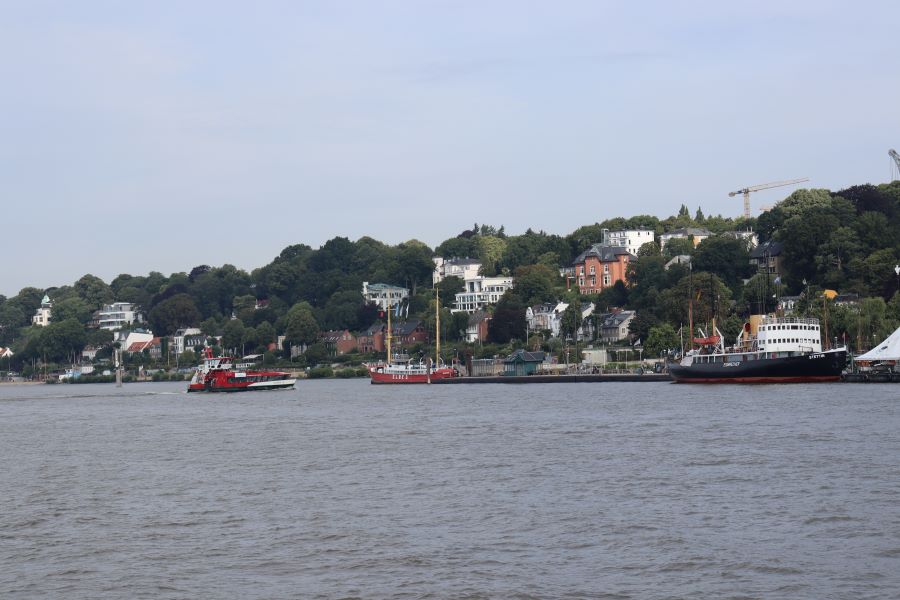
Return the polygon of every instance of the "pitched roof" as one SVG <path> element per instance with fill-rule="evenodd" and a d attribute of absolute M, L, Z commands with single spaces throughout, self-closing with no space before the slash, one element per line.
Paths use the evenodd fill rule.
<path fill-rule="evenodd" d="M 662 234 L 662 236 L 672 237 L 685 236 L 705 236 L 707 237 L 711 235 L 710 231 L 704 228 L 687 227 L 685 228 L 678 228 Z"/>
<path fill-rule="evenodd" d="M 782 252 L 783 246 L 781 243 L 773 240 L 768 241 L 760 244 L 750 253 L 750 258 L 763 258 L 767 255 L 771 257 L 779 256 Z"/>
<path fill-rule="evenodd" d="M 393 325 L 393 330 L 395 335 L 409 335 L 414 332 L 415 329 L 421 325 L 421 320 L 411 320 L 401 323 Z"/>
<path fill-rule="evenodd" d="M 371 325 L 364 331 L 359 334 L 362 336 L 372 336 L 383 331 L 385 326 L 384 322 L 377 321 Z"/>
<path fill-rule="evenodd" d="M 617 246 L 607 246 L 600 244 L 596 244 L 578 256 L 573 262 L 573 264 L 583 263 L 587 257 L 595 257 L 602 262 L 617 262 L 618 256 L 631 254 L 625 247 Z"/>
<path fill-rule="evenodd" d="M 508 356 L 503 362 L 508 363 L 514 362 L 517 360 L 521 360 L 524 362 L 544 362 L 546 354 L 542 351 L 538 352 L 528 352 L 522 349 L 518 349 Z"/>

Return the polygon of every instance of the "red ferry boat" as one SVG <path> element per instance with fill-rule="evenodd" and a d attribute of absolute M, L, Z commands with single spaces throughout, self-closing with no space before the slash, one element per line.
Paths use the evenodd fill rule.
<path fill-rule="evenodd" d="M 188 387 L 188 392 L 228 392 L 251 391 L 293 388 L 296 381 L 289 373 L 280 371 L 261 371 L 244 368 L 249 365 L 236 365 L 232 357 L 212 357 L 211 349 L 207 348 L 207 354 L 202 365 L 198 367 Z"/>

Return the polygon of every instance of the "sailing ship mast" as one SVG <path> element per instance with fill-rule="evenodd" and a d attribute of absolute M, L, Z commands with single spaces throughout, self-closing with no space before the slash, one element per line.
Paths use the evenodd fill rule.
<path fill-rule="evenodd" d="M 390 365 L 392 361 L 391 348 L 392 333 L 391 320 L 391 312 L 392 306 L 389 299 L 389 302 L 387 312 L 387 323 L 386 346 L 386 364 Z"/>
<path fill-rule="evenodd" d="M 436 347 L 435 366 L 437 369 L 440 359 L 440 311 L 439 288 L 435 285 L 436 317 L 435 325 L 436 329 Z"/>

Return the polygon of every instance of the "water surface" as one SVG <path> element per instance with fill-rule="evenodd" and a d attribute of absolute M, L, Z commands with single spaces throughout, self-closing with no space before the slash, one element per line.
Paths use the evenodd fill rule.
<path fill-rule="evenodd" d="M 0 595 L 4 598 L 337 598 L 897 598 L 900 594 L 900 385 L 691 386 L 656 383 L 384 387 L 361 380 L 299 381 L 296 390 L 225 395 L 184 394 L 184 384 L 0 386 Z"/>

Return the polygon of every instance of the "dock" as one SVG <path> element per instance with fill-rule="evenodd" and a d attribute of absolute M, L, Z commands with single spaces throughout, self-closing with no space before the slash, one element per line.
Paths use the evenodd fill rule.
<path fill-rule="evenodd" d="M 612 382 L 667 382 L 672 380 L 667 373 L 623 374 L 594 374 L 586 373 L 584 374 L 536 375 L 516 376 L 468 376 L 437 380 L 431 383 L 436 384 L 517 384 L 540 383 L 589 383 Z"/>

